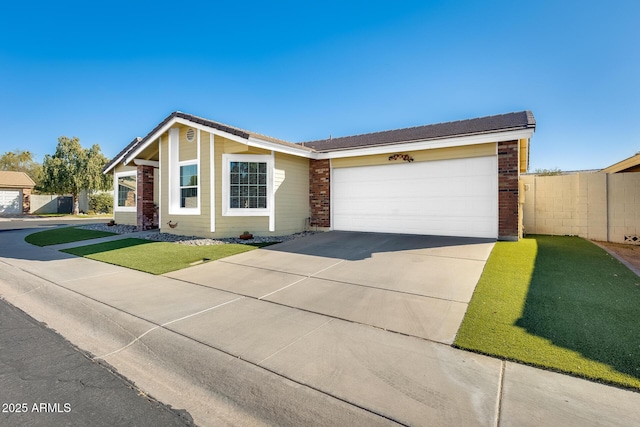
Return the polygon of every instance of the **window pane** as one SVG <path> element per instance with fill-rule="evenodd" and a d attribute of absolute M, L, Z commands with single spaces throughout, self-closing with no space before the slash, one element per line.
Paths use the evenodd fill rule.
<path fill-rule="evenodd" d="M 181 198 L 180 207 L 187 208 L 197 208 L 197 188 L 186 188 L 181 190 Z"/>
<path fill-rule="evenodd" d="M 266 200 L 267 188 L 267 171 L 266 162 L 230 162 L 230 195 L 229 199 L 231 208 L 250 209 L 265 209 L 267 206 Z"/>
<path fill-rule="evenodd" d="M 118 178 L 118 207 L 136 207 L 136 176 L 125 176 Z"/>
<path fill-rule="evenodd" d="M 180 186 L 197 186 L 197 165 L 190 165 L 186 166 L 180 166 Z"/>

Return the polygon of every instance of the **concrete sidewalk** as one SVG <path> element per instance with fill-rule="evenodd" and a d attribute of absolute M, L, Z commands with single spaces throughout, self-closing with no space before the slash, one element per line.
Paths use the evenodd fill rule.
<path fill-rule="evenodd" d="M 0 296 L 61 333 L 72 342 L 113 366 L 139 387 L 172 407 L 189 411 L 198 425 L 245 425 L 249 424 L 310 425 L 482 425 L 486 426 L 561 425 L 633 425 L 640 422 L 640 394 L 458 350 L 429 341 L 162 276 L 155 276 L 64 254 L 52 248 L 37 248 L 23 242 L 26 231 L 0 234 Z"/>

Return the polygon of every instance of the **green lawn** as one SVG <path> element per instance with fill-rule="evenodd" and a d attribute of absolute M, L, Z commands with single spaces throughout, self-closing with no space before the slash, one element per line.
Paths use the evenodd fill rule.
<path fill-rule="evenodd" d="M 253 250 L 267 244 L 254 245 L 232 244 L 201 246 L 193 246 L 131 238 L 68 249 L 63 252 L 154 274 L 161 274 L 188 267 L 197 262 L 210 261 Z"/>
<path fill-rule="evenodd" d="M 640 389 L 640 278 L 596 245 L 577 237 L 533 236 L 517 242 L 497 242 L 477 286 L 454 344 L 457 347 L 567 373 L 601 382 Z"/>
<path fill-rule="evenodd" d="M 37 232 L 29 235 L 25 237 L 25 241 L 31 244 L 39 246 L 44 246 L 60 244 L 86 240 L 114 235 L 115 233 L 81 229 L 73 227 L 65 227 Z"/>

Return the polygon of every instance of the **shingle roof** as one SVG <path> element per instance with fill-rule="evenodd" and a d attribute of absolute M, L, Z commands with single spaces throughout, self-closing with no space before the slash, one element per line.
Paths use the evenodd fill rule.
<path fill-rule="evenodd" d="M 175 118 L 180 118 L 198 124 L 222 131 L 248 140 L 251 136 L 257 138 L 278 144 L 286 146 L 309 151 L 313 151 L 312 149 L 304 147 L 300 145 L 257 133 L 248 131 L 221 123 L 178 111 L 172 113 L 160 123 L 143 138 L 136 138 L 132 141 L 122 150 L 104 167 L 103 171 L 109 170 L 113 165 L 121 160 L 126 155 L 147 142 L 154 134 L 169 122 Z"/>
<path fill-rule="evenodd" d="M 147 142 L 158 131 L 168 123 L 175 118 L 180 118 L 188 121 L 232 134 L 247 140 L 252 137 L 289 147 L 310 152 L 323 152 L 334 151 L 352 148 L 395 144 L 404 142 L 417 141 L 491 133 L 525 129 L 535 129 L 536 125 L 535 119 L 531 111 L 524 111 L 464 120 L 379 132 L 298 143 L 293 143 L 260 134 L 181 112 L 177 111 L 172 113 L 143 138 L 136 138 L 130 143 L 105 166 L 104 171 L 109 170 L 116 163 L 122 160 L 126 155 Z"/>
<path fill-rule="evenodd" d="M 0 188 L 32 188 L 35 186 L 35 182 L 24 172 L 0 171 Z"/>
<path fill-rule="evenodd" d="M 303 144 L 319 152 L 323 152 L 369 146 L 386 145 L 405 142 L 438 139 L 455 136 L 456 137 L 530 128 L 535 129 L 535 119 L 531 111 L 523 111 L 511 113 L 484 117 L 415 127 L 357 135 L 305 142 Z"/>

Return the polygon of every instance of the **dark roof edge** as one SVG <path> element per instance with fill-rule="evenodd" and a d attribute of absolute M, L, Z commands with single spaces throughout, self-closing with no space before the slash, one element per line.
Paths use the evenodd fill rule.
<path fill-rule="evenodd" d="M 531 129 L 535 131 L 536 123 L 533 113 L 529 110 L 522 111 L 490 116 L 397 129 L 380 131 L 320 140 L 306 141 L 299 143 L 292 143 L 245 130 L 178 111 L 172 113 L 143 138 L 136 138 L 114 157 L 103 169 L 104 174 L 128 154 L 148 141 L 152 136 L 173 119 L 178 118 L 225 132 L 248 140 L 251 136 L 271 142 L 312 152 L 322 153 L 352 149 L 400 144 L 400 143 L 444 139 L 511 131 L 516 130 Z M 499 124 L 494 122 L 501 119 L 507 119 L 508 124 Z M 460 128 L 466 125 L 471 125 L 470 129 L 460 132 Z M 368 143 L 359 140 L 370 138 L 374 139 Z M 472 130 L 475 125 L 480 130 Z M 421 130 L 429 130 L 421 135 Z M 379 138 L 383 136 L 388 138 Z"/>
<path fill-rule="evenodd" d="M 313 151 L 311 148 L 264 135 L 247 131 L 242 129 L 189 114 L 179 111 L 175 111 L 168 116 L 143 138 L 138 137 L 131 142 L 112 159 L 103 169 L 103 173 L 111 169 L 114 165 L 122 160 L 126 155 L 145 143 L 157 132 L 173 119 L 178 118 L 185 120 L 231 134 L 247 140 L 252 136 L 282 145 L 299 148 L 310 152 Z"/>
<path fill-rule="evenodd" d="M 414 127 L 401 128 L 371 132 L 353 135 L 349 135 L 331 138 L 333 141 L 348 138 L 357 138 L 403 131 L 417 130 L 421 128 L 459 124 L 467 122 L 477 121 L 497 118 L 503 116 L 522 114 L 526 114 L 526 125 L 520 125 L 503 128 L 497 128 L 484 131 L 455 134 L 445 135 L 429 138 L 401 141 L 402 142 L 409 142 L 422 140 L 437 139 L 475 135 L 497 132 L 504 132 L 514 130 L 532 128 L 535 130 L 536 126 L 535 118 L 531 110 L 524 110 L 522 111 L 467 119 L 423 125 L 413 126 Z M 298 142 L 301 144 L 311 144 L 325 142 L 330 139 L 319 139 L 317 140 L 304 141 Z M 381 145 L 394 144 L 399 142 L 389 142 Z"/>

